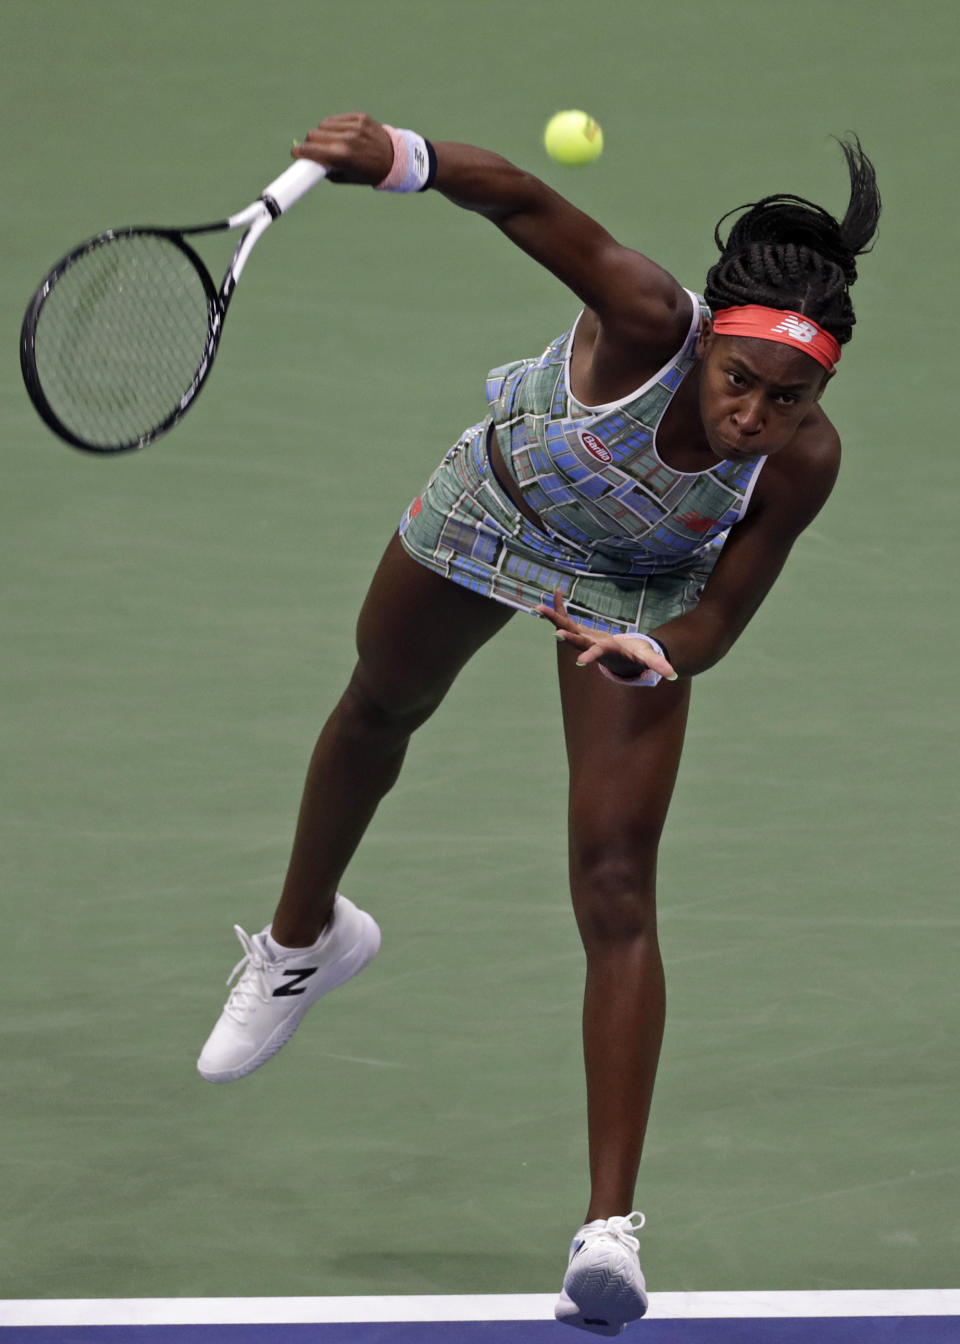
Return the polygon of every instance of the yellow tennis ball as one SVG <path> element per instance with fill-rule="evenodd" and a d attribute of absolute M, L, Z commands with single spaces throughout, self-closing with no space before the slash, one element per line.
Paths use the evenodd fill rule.
<path fill-rule="evenodd" d="M 597 121 L 582 110 L 563 110 L 551 117 L 546 126 L 544 134 L 544 144 L 549 155 L 557 161 L 567 164 L 583 164 L 594 161 L 601 154 L 603 147 L 603 132 Z"/>

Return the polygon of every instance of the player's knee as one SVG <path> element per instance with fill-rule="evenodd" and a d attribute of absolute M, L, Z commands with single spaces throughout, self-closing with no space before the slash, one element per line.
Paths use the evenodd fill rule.
<path fill-rule="evenodd" d="M 599 847 L 590 852 L 573 855 L 572 884 L 575 909 L 582 939 L 588 950 L 593 946 L 635 940 L 655 933 L 655 848 L 651 851 Z"/>
<path fill-rule="evenodd" d="M 358 745 L 379 746 L 389 749 L 402 745 L 409 737 L 432 713 L 437 704 L 424 697 L 400 696 L 395 689 L 389 693 L 383 693 L 357 671 L 353 676 L 339 704 L 337 713 L 338 731 Z"/>

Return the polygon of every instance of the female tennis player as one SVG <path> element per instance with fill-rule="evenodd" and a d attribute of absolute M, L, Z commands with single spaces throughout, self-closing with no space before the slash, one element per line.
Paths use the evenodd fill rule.
<path fill-rule="evenodd" d="M 381 798 L 396 781 L 410 736 L 434 712 L 465 662 L 519 610 L 539 614 L 556 628 L 560 692 L 570 776 L 569 843 L 573 907 L 586 954 L 584 1025 L 591 1193 L 584 1223 L 574 1238 L 556 1318 L 600 1335 L 615 1335 L 647 1309 L 636 1235 L 643 1218 L 631 1209 L 663 1030 L 665 986 L 654 917 L 657 846 L 677 772 L 693 677 L 714 665 L 733 645 L 775 581 L 795 540 L 822 508 L 837 475 L 841 444 L 820 403 L 855 321 L 849 294 L 859 254 L 869 249 L 881 208 L 873 167 L 855 139 L 843 145 L 852 191 L 842 223 L 805 198 L 779 194 L 742 208 L 727 232 L 701 298 L 639 252 L 626 247 L 537 178 L 479 147 L 431 142 L 356 113 L 323 120 L 293 152 L 330 168 L 330 180 L 409 192 L 433 187 L 458 206 L 481 214 L 573 291 L 583 307 L 573 327 L 537 357 L 513 361 L 487 375 L 488 415 L 462 435 L 407 510 L 380 563 L 359 617 L 356 668 L 312 755 L 287 878 L 271 925 L 251 937 L 240 928 L 242 974 L 199 1060 L 200 1073 L 214 1083 L 238 1079 L 262 1064 L 290 1038 L 310 1004 L 366 966 L 379 948 L 378 926 L 336 889 Z"/>

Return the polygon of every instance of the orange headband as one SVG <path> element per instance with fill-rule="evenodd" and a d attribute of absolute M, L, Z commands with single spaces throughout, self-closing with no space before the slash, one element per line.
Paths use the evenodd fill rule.
<path fill-rule="evenodd" d="M 743 305 L 720 310 L 713 315 L 713 327 L 718 334 L 756 338 L 783 343 L 803 351 L 832 373 L 841 356 L 841 348 L 837 340 L 810 318 L 792 311 L 775 309 L 757 305 Z"/>

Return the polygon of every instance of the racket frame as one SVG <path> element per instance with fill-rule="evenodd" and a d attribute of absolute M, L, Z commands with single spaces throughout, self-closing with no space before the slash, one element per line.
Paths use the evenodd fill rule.
<path fill-rule="evenodd" d="M 52 267 L 32 297 L 22 321 L 20 340 L 20 363 L 24 384 L 36 411 L 51 430 L 70 445 L 82 451 L 98 455 L 111 455 L 143 448 L 171 429 L 193 404 L 211 370 L 221 336 L 227 309 L 238 281 L 255 244 L 270 224 L 328 174 L 326 168 L 309 160 L 299 160 L 266 187 L 256 201 L 227 219 L 197 226 L 178 228 L 138 226 L 107 230 L 79 244 Z M 208 325 L 205 346 L 195 374 L 176 407 L 154 427 L 130 441 L 113 445 L 94 444 L 84 439 L 62 421 L 45 395 L 37 367 L 35 348 L 37 325 L 48 297 L 61 276 L 82 257 L 121 238 L 132 236 L 162 237 L 178 248 L 193 266 L 202 283 L 206 299 Z M 219 290 L 201 258 L 186 237 L 239 229 L 246 229 L 232 255 Z"/>

